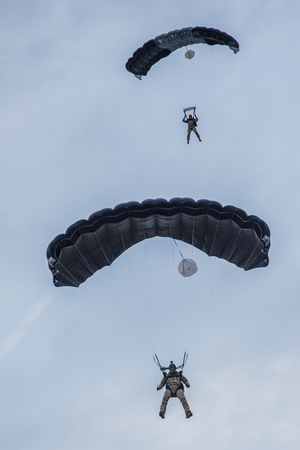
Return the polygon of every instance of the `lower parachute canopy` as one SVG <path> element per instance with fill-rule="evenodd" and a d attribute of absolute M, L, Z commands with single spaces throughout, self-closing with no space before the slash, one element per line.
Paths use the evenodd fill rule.
<path fill-rule="evenodd" d="M 218 202 L 206 200 L 195 200 L 188 198 L 175 198 L 168 201 L 164 199 L 146 200 L 141 203 L 131 202 L 120 204 L 113 209 L 104 209 L 93 214 L 86 220 L 81 220 L 70 226 L 65 233 L 57 236 L 49 245 L 47 251 L 48 264 L 53 276 L 53 281 L 56 287 L 67 286 L 77 287 L 96 272 L 104 267 L 112 264 L 115 259 L 132 246 L 146 239 L 157 237 L 169 238 L 182 241 L 189 244 L 210 256 L 216 256 L 236 265 L 246 271 L 255 268 L 267 266 L 269 262 L 268 253 L 270 246 L 270 231 L 268 225 L 258 217 L 246 214 L 243 210 L 233 206 L 223 206 Z"/>

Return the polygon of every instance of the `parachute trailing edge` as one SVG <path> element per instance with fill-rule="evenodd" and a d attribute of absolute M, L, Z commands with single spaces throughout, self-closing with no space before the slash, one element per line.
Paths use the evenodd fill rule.
<path fill-rule="evenodd" d="M 223 45 L 227 46 L 236 54 L 239 50 L 239 44 L 234 38 L 226 33 L 214 28 L 198 27 L 190 27 L 179 30 L 175 30 L 168 33 L 160 35 L 155 38 L 148 41 L 141 47 L 136 50 L 131 58 L 129 58 L 126 64 L 126 69 L 140 79 L 144 76 L 146 76 L 151 67 L 163 58 L 168 56 L 174 51 L 182 47 L 200 43 L 212 46 L 215 45 Z"/>
<path fill-rule="evenodd" d="M 146 200 L 141 203 L 135 202 L 130 202 L 117 205 L 114 209 L 104 209 L 91 215 L 88 220 L 80 220 L 69 227 L 65 233 L 57 236 L 49 245 L 47 251 L 48 264 L 53 276 L 53 281 L 56 287 L 67 286 L 77 287 L 97 271 L 112 263 L 115 259 L 132 246 L 146 239 L 156 237 L 166 237 L 185 242 L 204 252 L 209 256 L 215 256 L 226 260 L 245 270 L 267 266 L 269 262 L 268 253 L 270 246 L 270 231 L 268 225 L 258 217 L 246 214 L 243 210 L 233 206 L 223 206 L 218 202 L 206 200 L 195 200 L 188 198 L 174 198 L 169 201 L 164 199 Z"/>

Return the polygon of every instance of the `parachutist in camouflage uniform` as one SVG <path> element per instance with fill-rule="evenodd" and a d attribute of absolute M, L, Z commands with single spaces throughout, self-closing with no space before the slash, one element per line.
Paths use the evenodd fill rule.
<path fill-rule="evenodd" d="M 198 119 L 195 113 L 194 116 L 194 117 L 190 114 L 188 118 L 187 117 L 185 112 L 184 118 L 182 120 L 183 122 L 188 124 L 187 139 L 187 144 L 189 144 L 190 136 L 190 135 L 193 130 L 201 143 L 201 139 L 199 134 L 196 128 Z"/>
<path fill-rule="evenodd" d="M 164 376 L 157 388 L 159 390 L 166 386 L 166 390 L 163 397 L 160 409 L 159 416 L 164 419 L 168 401 L 172 397 L 177 397 L 181 402 L 183 407 L 186 414 L 186 418 L 189 418 L 193 415 L 188 404 L 184 394 L 184 389 L 183 382 L 188 389 L 190 386 L 188 379 L 182 375 L 182 371 L 178 372 L 177 373 L 175 364 L 171 360 L 171 364 L 169 366 L 169 373 L 163 372 Z"/>

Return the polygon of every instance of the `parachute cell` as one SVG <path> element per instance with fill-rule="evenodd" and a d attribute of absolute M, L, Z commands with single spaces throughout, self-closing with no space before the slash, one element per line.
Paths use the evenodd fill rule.
<path fill-rule="evenodd" d="M 167 57 L 174 51 L 182 47 L 197 44 L 206 44 L 212 46 L 217 44 L 227 46 L 236 54 L 239 50 L 239 44 L 234 38 L 226 33 L 214 28 L 198 27 L 190 27 L 179 30 L 175 30 L 168 33 L 160 35 L 155 38 L 148 41 L 141 47 L 136 50 L 131 58 L 129 58 L 126 64 L 126 69 L 140 79 L 144 76 L 146 76 L 151 67 L 163 58 Z"/>
<path fill-rule="evenodd" d="M 115 259 L 132 246 L 146 239 L 157 237 L 167 237 L 190 244 L 209 255 L 224 259 L 247 271 L 254 268 L 267 266 L 269 262 L 268 253 L 270 246 L 270 230 L 264 221 L 253 215 L 248 216 L 245 211 L 233 206 L 223 206 L 217 202 L 206 200 L 200 200 L 196 201 L 189 198 L 175 198 L 169 201 L 164 199 L 146 200 L 141 203 L 133 202 L 121 204 L 112 209 L 104 209 L 91 215 L 88 220 L 81 220 L 70 226 L 65 233 L 58 236 L 49 244 L 47 251 L 48 264 L 53 276 L 55 286 L 72 286 L 77 287 L 96 272 L 104 267 L 112 264 Z"/>

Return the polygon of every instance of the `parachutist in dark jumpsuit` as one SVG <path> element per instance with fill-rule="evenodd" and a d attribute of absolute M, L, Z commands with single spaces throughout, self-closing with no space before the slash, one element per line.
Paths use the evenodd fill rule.
<path fill-rule="evenodd" d="M 163 372 L 164 376 L 157 388 L 159 390 L 166 386 L 166 390 L 163 397 L 160 409 L 159 416 L 164 419 L 168 401 L 172 397 L 177 397 L 181 402 L 183 407 L 186 414 L 186 418 L 189 418 L 193 415 L 188 404 L 184 394 L 184 389 L 183 382 L 188 389 L 190 386 L 188 379 L 182 375 L 182 371 L 178 372 L 177 373 L 175 364 L 171 360 L 171 364 L 169 366 L 169 373 Z"/>
<path fill-rule="evenodd" d="M 196 115 L 194 115 L 194 117 L 190 114 L 188 118 L 187 117 L 185 113 L 183 120 L 182 118 L 182 120 L 183 122 L 188 124 L 187 139 L 187 144 L 189 144 L 190 137 L 191 131 L 195 131 L 194 132 L 201 143 L 201 139 L 199 133 L 198 133 L 196 128 L 198 119 Z"/>

